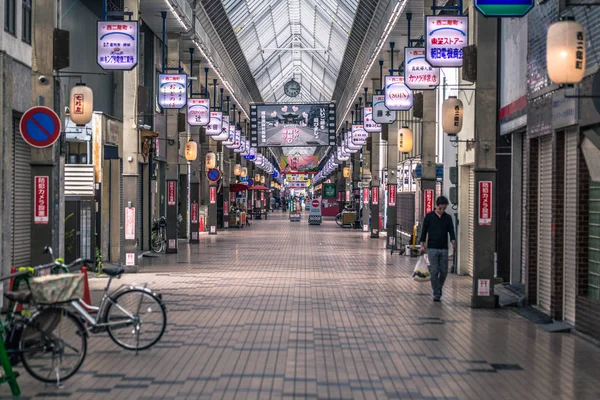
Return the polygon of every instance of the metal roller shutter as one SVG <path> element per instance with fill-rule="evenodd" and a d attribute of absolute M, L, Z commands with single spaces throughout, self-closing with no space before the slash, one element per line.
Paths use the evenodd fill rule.
<path fill-rule="evenodd" d="M 552 137 L 545 137 L 540 140 L 539 158 L 540 162 L 539 175 L 539 200 L 538 229 L 539 233 L 538 246 L 538 286 L 538 305 L 541 310 L 550 314 L 551 300 L 551 273 L 552 251 L 552 161 L 553 163 L 552 141 Z"/>
<path fill-rule="evenodd" d="M 564 310 L 563 314 L 565 320 L 574 325 L 575 321 L 576 283 L 576 268 L 577 258 L 576 251 L 578 195 L 577 174 L 578 144 L 579 132 L 567 132 L 565 136 L 565 202 L 564 227 L 565 225 L 564 238 Z"/>
<path fill-rule="evenodd" d="M 143 185 L 143 181 L 144 173 L 143 175 L 144 168 L 144 164 L 139 163 L 138 168 L 139 173 L 138 178 L 137 198 L 136 221 L 136 236 L 138 248 L 139 251 L 142 251 L 142 246 L 143 242 L 142 238 L 143 232 L 142 233 L 143 213 L 143 194 L 144 190 Z"/>
<path fill-rule="evenodd" d="M 474 243 L 475 217 L 475 181 L 474 168 L 470 166 L 469 171 L 469 180 L 468 223 L 468 267 L 468 272 L 470 276 L 473 276 L 474 264 L 473 265 Z"/>
<path fill-rule="evenodd" d="M 13 188 L 12 193 L 13 206 L 12 241 L 12 265 L 17 267 L 22 266 L 29 266 L 31 263 L 31 228 L 33 208 L 32 201 L 32 183 L 31 168 L 30 164 L 31 160 L 31 148 L 23 139 L 19 131 L 19 119 L 14 118 L 13 123 L 13 179 L 12 184 Z"/>

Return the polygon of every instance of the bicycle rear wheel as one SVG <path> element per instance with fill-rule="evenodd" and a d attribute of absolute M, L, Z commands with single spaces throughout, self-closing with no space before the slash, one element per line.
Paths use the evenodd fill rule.
<path fill-rule="evenodd" d="M 342 220 L 342 214 L 340 213 L 336 215 L 335 220 L 335 222 L 339 225 L 337 226 L 343 227 Z"/>
<path fill-rule="evenodd" d="M 109 303 L 103 320 L 107 323 L 107 331 L 112 340 L 118 345 L 129 350 L 141 350 L 149 348 L 158 342 L 164 333 L 167 323 L 166 310 L 162 301 L 152 294 L 140 289 L 130 289 L 119 294 Z"/>
<path fill-rule="evenodd" d="M 19 350 L 21 354 L 21 362 L 31 376 L 40 381 L 49 383 L 58 382 L 66 380 L 75 374 L 81 366 L 85 358 L 87 349 L 87 332 L 79 318 L 69 311 L 62 308 L 54 307 L 43 310 L 30 321 L 26 322 L 22 334 L 19 346 Z"/>
<path fill-rule="evenodd" d="M 164 243 L 162 236 L 161 231 L 153 231 L 152 234 L 151 238 L 151 242 L 152 250 L 156 253 L 160 253 L 163 251 Z"/>

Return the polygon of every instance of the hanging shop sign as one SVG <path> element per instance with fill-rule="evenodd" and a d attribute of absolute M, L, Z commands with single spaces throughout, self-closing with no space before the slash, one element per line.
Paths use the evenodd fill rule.
<path fill-rule="evenodd" d="M 254 147 L 250 147 L 247 155 L 246 155 L 243 157 L 247 160 L 254 160 L 256 156 L 256 150 Z"/>
<path fill-rule="evenodd" d="M 244 150 L 246 139 L 245 137 L 241 136 L 238 141 L 237 142 L 238 145 L 233 147 L 234 153 L 242 153 Z M 241 135 L 241 133 L 239 134 Z"/>
<path fill-rule="evenodd" d="M 523 17 L 534 7 L 534 0 L 474 0 L 475 8 L 483 15 L 487 17 Z"/>
<path fill-rule="evenodd" d="M 232 146 L 230 148 L 234 149 L 235 150 L 240 148 L 241 144 L 241 131 L 242 130 L 236 129 L 234 138 L 234 142 Z"/>
<path fill-rule="evenodd" d="M 210 120 L 210 99 L 187 99 L 187 121 L 190 126 L 205 126 L 209 124 Z"/>
<path fill-rule="evenodd" d="M 439 85 L 440 77 L 440 72 L 439 68 L 432 67 L 425 58 L 425 48 L 413 48 L 407 47 L 404 49 L 405 53 L 405 66 L 404 71 L 405 83 L 407 87 L 413 90 L 430 90 L 434 89 Z"/>
<path fill-rule="evenodd" d="M 346 145 L 347 150 L 349 150 L 353 153 L 354 153 L 362 148 L 362 144 L 355 144 L 352 139 L 352 132 L 345 132 L 344 138 Z"/>
<path fill-rule="evenodd" d="M 389 184 L 391 185 L 388 185 L 388 202 L 389 206 L 396 206 L 397 189 L 397 185 L 393 184 Z"/>
<path fill-rule="evenodd" d="M 396 121 L 397 113 L 386 108 L 385 103 L 385 95 L 373 95 L 373 121 L 380 124 L 390 124 Z"/>
<path fill-rule="evenodd" d="M 233 146 L 235 142 L 235 131 L 236 133 L 235 125 L 231 125 L 231 123 L 229 127 L 229 132 L 228 139 L 223 143 L 227 148 L 231 148 L 231 146 Z"/>
<path fill-rule="evenodd" d="M 229 116 L 223 116 L 222 119 L 222 126 L 221 133 L 217 135 L 212 137 L 214 140 L 223 142 L 224 141 L 228 140 L 229 136 L 230 126 L 230 121 Z"/>
<path fill-rule="evenodd" d="M 125 240 L 135 240 L 135 208 L 131 207 L 126 207 L 125 210 Z"/>
<path fill-rule="evenodd" d="M 168 181 L 168 196 L 167 203 L 168 201 L 168 206 L 175 206 L 176 204 L 176 181 Z"/>
<path fill-rule="evenodd" d="M 187 101 L 187 75 L 183 74 L 159 74 L 159 78 L 158 103 L 161 108 L 166 109 L 180 109 L 186 105 Z"/>
<path fill-rule="evenodd" d="M 35 176 L 34 180 L 35 184 L 34 209 L 34 224 L 49 224 L 49 208 L 48 204 L 49 194 L 48 196 L 49 188 L 49 176 Z"/>
<path fill-rule="evenodd" d="M 492 226 L 492 181 L 479 181 L 479 226 Z"/>
<path fill-rule="evenodd" d="M 434 191 L 430 189 L 428 189 L 424 191 L 424 215 L 428 214 L 434 210 Z"/>
<path fill-rule="evenodd" d="M 206 128 L 206 136 L 216 136 L 221 134 L 223 125 L 222 118 L 222 112 L 212 111 L 210 114 L 210 121 Z"/>
<path fill-rule="evenodd" d="M 334 184 L 323 184 L 323 198 L 326 199 L 334 199 L 336 196 L 336 185 Z"/>
<path fill-rule="evenodd" d="M 105 70 L 123 70 L 128 71 L 133 69 L 138 64 L 138 35 L 139 25 L 137 20 L 133 21 L 97 21 L 97 62 L 100 67 Z"/>
<path fill-rule="evenodd" d="M 396 76 L 385 76 L 385 106 L 388 110 L 395 111 L 403 111 L 410 110 L 413 105 L 413 93 L 405 84 L 404 77 Z"/>
<path fill-rule="evenodd" d="M 210 194 L 209 198 L 210 200 L 210 204 L 216 204 L 216 194 L 217 190 L 216 186 L 211 186 L 210 189 Z"/>
<path fill-rule="evenodd" d="M 468 16 L 426 16 L 426 37 L 425 41 L 426 51 L 426 59 L 433 67 L 462 67 L 463 47 L 468 46 Z"/>
<path fill-rule="evenodd" d="M 381 125 L 377 123 L 373 120 L 373 107 L 364 107 L 364 130 L 368 133 L 376 133 L 381 132 Z M 366 141 L 366 136 L 365 138 L 365 143 Z"/>
<path fill-rule="evenodd" d="M 365 128 L 367 126 L 359 125 L 352 125 L 352 130 L 351 134 L 352 144 L 361 146 L 366 144 L 367 140 L 368 134 Z"/>
<path fill-rule="evenodd" d="M 372 187 L 371 188 L 371 197 L 372 205 L 378 205 L 378 199 L 379 191 L 379 187 L 375 186 L 374 186 Z"/>

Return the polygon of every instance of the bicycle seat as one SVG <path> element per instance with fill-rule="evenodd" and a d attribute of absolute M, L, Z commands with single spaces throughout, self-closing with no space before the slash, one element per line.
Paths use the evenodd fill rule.
<path fill-rule="evenodd" d="M 31 293 L 28 291 L 11 291 L 4 293 L 4 297 L 13 302 L 16 302 L 24 304 L 29 303 L 31 299 Z"/>
<path fill-rule="evenodd" d="M 101 271 L 112 277 L 118 276 L 123 274 L 125 271 L 126 270 L 122 267 L 113 267 L 115 268 L 104 267 Z"/>

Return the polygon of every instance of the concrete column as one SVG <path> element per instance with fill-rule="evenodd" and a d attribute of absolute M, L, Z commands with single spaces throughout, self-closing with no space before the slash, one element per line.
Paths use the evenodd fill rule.
<path fill-rule="evenodd" d="M 379 238 L 379 225 L 380 205 L 383 201 L 379 197 L 381 182 L 381 167 L 380 163 L 381 141 L 381 133 L 371 133 L 372 140 L 371 159 L 371 183 L 370 187 L 371 191 L 371 227 L 370 225 L 371 238 Z M 373 195 L 374 189 L 377 193 L 377 204 L 374 204 L 373 199 Z"/>
<path fill-rule="evenodd" d="M 360 188 L 361 178 L 361 151 L 351 154 L 352 174 L 351 178 L 352 180 L 352 199 L 354 207 L 357 213 L 357 221 L 361 226 L 363 221 L 358 221 L 361 204 L 361 192 Z"/>
<path fill-rule="evenodd" d="M 167 110 L 167 128 L 166 157 L 167 161 L 166 176 L 167 185 L 166 186 L 167 210 L 166 214 L 167 222 L 167 246 L 166 253 L 178 253 L 178 238 L 179 224 L 178 220 L 179 210 L 179 151 L 178 110 Z M 168 48 L 167 55 L 167 68 L 179 68 L 180 38 L 169 38 L 167 41 Z"/>
<path fill-rule="evenodd" d="M 209 234 L 213 235 L 217 234 L 217 190 L 218 187 L 217 182 L 209 182 L 208 205 L 208 228 Z M 217 146 L 216 142 L 211 138 L 207 138 L 208 144 L 208 150 L 217 153 Z M 211 193 L 213 193 L 213 200 L 215 201 L 211 201 Z"/>
<path fill-rule="evenodd" d="M 393 191 L 394 198 L 396 198 L 397 186 L 398 144 L 398 124 L 393 124 L 387 125 L 383 124 L 382 130 L 386 130 L 388 139 L 387 156 L 388 182 L 388 198 L 387 221 L 387 225 L 386 227 L 388 240 L 387 243 L 387 247 L 390 248 L 395 244 L 395 226 L 397 218 L 397 210 L 396 205 L 392 206 L 389 205 L 389 200 L 391 196 L 391 191 Z"/>
<path fill-rule="evenodd" d="M 478 69 L 475 96 L 475 190 L 475 206 L 479 210 L 480 192 L 480 182 L 485 181 L 491 182 L 492 192 L 489 196 L 494 197 L 493 193 L 496 189 L 496 148 L 497 126 L 497 97 L 498 59 L 497 55 L 498 31 L 498 19 L 484 17 L 479 13 L 475 13 L 475 17 L 477 53 L 477 61 L 480 66 L 486 65 L 491 67 Z M 474 234 L 473 275 L 473 288 L 471 304 L 473 308 L 494 308 L 497 304 L 497 298 L 493 293 L 496 233 L 496 227 L 495 212 L 496 202 L 492 201 L 492 222 L 488 225 L 479 224 L 478 212 L 476 210 Z M 480 283 L 489 286 L 489 296 L 478 296 L 478 288 Z"/>
<path fill-rule="evenodd" d="M 362 219 L 363 232 L 368 232 L 370 228 L 369 224 L 369 220 L 371 212 L 370 201 L 369 202 L 370 195 L 371 173 L 371 152 L 364 147 L 363 146 L 362 177 L 361 199 L 363 212 Z M 364 190 L 367 189 L 367 196 L 364 195 Z"/>
<path fill-rule="evenodd" d="M 200 175 L 201 171 L 200 164 L 204 162 L 204 158 L 202 156 L 200 140 L 200 131 L 198 127 L 194 127 L 187 125 L 188 136 L 197 143 L 198 149 L 196 160 L 192 161 L 190 164 L 190 217 L 190 232 L 189 243 L 199 243 L 199 231 L 200 209 Z M 199 63 L 192 66 L 192 75 L 198 77 L 198 79 L 191 81 L 192 83 L 190 87 L 192 93 L 199 93 L 200 91 L 201 72 Z"/>
<path fill-rule="evenodd" d="M 224 147 L 223 152 L 223 168 L 222 172 L 223 186 L 223 227 L 228 229 L 229 225 L 229 211 L 231 207 L 230 196 L 231 173 L 230 150 Z M 251 174 L 251 169 L 249 169 L 248 173 Z"/>
<path fill-rule="evenodd" d="M 513 133 L 511 139 L 512 148 L 511 169 L 511 233 L 510 276 L 510 284 L 516 284 L 521 282 L 522 254 L 522 195 L 523 181 L 522 177 L 523 169 L 523 133 Z"/>
<path fill-rule="evenodd" d="M 345 162 L 340 165 L 335 173 L 336 181 L 336 190 L 339 208 L 339 212 L 342 212 L 344 208 L 345 198 L 345 179 L 343 176 L 343 169 L 345 165 Z"/>

